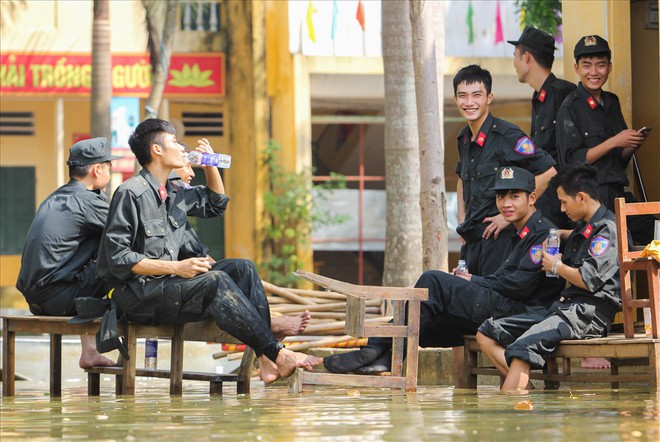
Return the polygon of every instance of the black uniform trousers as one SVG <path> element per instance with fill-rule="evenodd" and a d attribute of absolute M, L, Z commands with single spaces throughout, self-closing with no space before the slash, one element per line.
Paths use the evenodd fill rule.
<path fill-rule="evenodd" d="M 502 317 L 517 314 L 524 312 L 526 306 L 523 302 L 510 299 L 491 289 L 483 287 L 442 271 L 431 270 L 423 273 L 415 285 L 416 288 L 429 288 L 429 300 L 421 302 L 420 313 L 420 347 L 453 347 L 462 346 L 464 342 L 463 336 L 467 334 L 475 334 L 481 324 L 490 317 Z M 369 346 L 386 346 L 391 347 L 391 338 L 369 338 Z"/>
<path fill-rule="evenodd" d="M 258 356 L 265 355 L 274 362 L 282 346 L 271 332 L 270 313 L 267 298 L 255 266 L 251 261 L 242 259 L 227 259 L 213 263 L 211 270 L 191 278 L 168 276 L 163 282 L 162 295 L 141 302 L 128 285 L 117 287 L 113 296 L 120 312 L 125 312 L 129 320 L 143 323 L 164 324 L 183 324 L 212 318 L 219 328 L 253 348 Z"/>

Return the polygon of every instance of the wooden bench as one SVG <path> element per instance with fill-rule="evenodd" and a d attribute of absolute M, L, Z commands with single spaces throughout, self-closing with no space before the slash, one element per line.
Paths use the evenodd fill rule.
<path fill-rule="evenodd" d="M 428 290 L 419 288 L 382 287 L 374 286 L 359 286 L 336 280 L 312 273 L 299 270 L 295 273 L 302 278 L 328 289 L 347 296 L 345 330 L 347 335 L 361 338 L 366 337 L 393 337 L 392 358 L 392 371 L 387 375 L 362 375 L 309 372 L 299 368 L 295 370 L 289 381 L 289 391 L 293 393 L 301 393 L 305 385 L 359 386 L 404 389 L 408 392 L 416 391 L 417 383 L 420 303 L 428 298 Z M 367 300 L 380 299 L 393 301 L 393 322 L 384 324 L 371 324 L 366 321 L 366 310 Z M 404 360 L 404 340 L 406 345 L 405 359 L 406 363 L 406 372 L 403 376 Z"/>
<path fill-rule="evenodd" d="M 543 372 L 533 370 L 529 378 L 544 381 L 546 389 L 557 389 L 562 382 L 596 382 L 611 383 L 612 388 L 618 388 L 621 382 L 648 382 L 652 390 L 660 390 L 660 340 L 639 334 L 632 338 L 627 338 L 622 334 L 615 334 L 604 338 L 562 341 L 558 347 L 546 360 L 546 368 Z M 463 382 L 466 388 L 477 388 L 477 376 L 499 376 L 503 378 L 494 366 L 478 366 L 480 349 L 474 336 L 465 336 L 465 347 L 464 358 L 465 366 Z M 576 372 L 571 371 L 571 358 L 597 357 L 610 358 L 611 368 L 609 373 L 602 370 L 592 370 Z M 623 366 L 645 367 L 637 372 L 619 371 Z"/>
<path fill-rule="evenodd" d="M 187 372 L 183 370 L 184 341 L 241 343 L 218 328 L 211 320 L 174 326 L 170 325 L 149 326 L 132 323 L 119 325 L 123 336 L 126 338 L 130 359 L 121 361 L 121 367 L 95 367 L 85 370 L 88 375 L 88 395 L 100 395 L 100 374 L 114 375 L 116 379 L 116 394 L 135 395 L 135 376 L 170 378 L 170 392 L 173 396 L 182 394 L 182 380 L 196 380 L 210 382 L 210 394 L 222 394 L 222 382 L 236 382 L 238 394 L 249 393 L 251 372 L 255 357 L 252 349 L 246 348 L 238 374 L 234 375 L 223 375 L 212 373 Z M 15 369 L 16 347 L 15 338 L 17 333 L 40 334 L 50 334 L 50 393 L 52 397 L 60 397 L 62 382 L 62 335 L 96 334 L 101 320 L 79 324 L 68 324 L 69 317 L 33 316 L 3 316 L 3 365 L 2 370 L 3 396 L 15 396 Z M 170 370 L 146 370 L 136 368 L 137 348 L 137 338 L 156 337 L 171 340 L 171 363 Z"/>

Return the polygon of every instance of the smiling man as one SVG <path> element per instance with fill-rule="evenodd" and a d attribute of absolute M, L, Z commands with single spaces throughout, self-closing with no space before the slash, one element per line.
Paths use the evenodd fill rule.
<path fill-rule="evenodd" d="M 562 284 L 557 278 L 549 278 L 541 271 L 542 245 L 553 225 L 533 207 L 536 200 L 534 175 L 524 169 L 513 166 L 500 168 L 497 172 L 493 187 L 489 189 L 503 218 L 515 227 L 508 239 L 515 245 L 509 254 L 498 256 L 499 268 L 494 274 L 486 276 L 466 275 L 458 276 L 435 270 L 425 271 L 414 287 L 429 289 L 429 300 L 421 303 L 420 316 L 420 347 L 462 347 L 464 334 L 475 334 L 480 324 L 489 317 L 499 318 L 524 312 L 529 305 L 548 306 L 556 299 Z M 389 371 L 391 364 L 391 339 L 379 338 L 370 338 L 367 346 L 357 351 L 325 358 L 325 365 L 330 371 L 342 373 L 354 371 L 367 374 Z M 462 363 L 462 359 L 455 360 L 455 383 L 459 385 Z"/>
<path fill-rule="evenodd" d="M 575 64 L 574 69 L 580 80 L 577 90 L 570 94 L 559 109 L 557 117 L 558 124 L 557 131 L 558 162 L 560 167 L 567 163 L 581 162 L 595 166 L 598 171 L 598 198 L 610 211 L 614 211 L 614 199 L 618 197 L 626 197 L 627 201 L 632 201 L 632 195 L 625 192 L 625 187 L 629 185 L 626 169 L 634 153 L 642 146 L 648 134 L 628 129 L 623 116 L 618 98 L 615 94 L 602 90 L 612 69 L 611 52 L 607 41 L 598 35 L 588 35 L 579 39 L 574 49 Z M 633 239 L 644 245 L 650 243 L 653 239 L 654 217 L 650 216 L 629 217 L 628 223 Z"/>
<path fill-rule="evenodd" d="M 467 125 L 458 135 L 459 160 L 455 169 L 459 178 L 457 187 L 458 199 L 458 232 L 464 243 L 461 249 L 461 259 L 465 260 L 470 273 L 477 275 L 491 275 L 499 268 L 502 256 L 506 256 L 511 247 L 510 237 L 513 229 L 497 210 L 493 187 L 498 169 L 503 166 L 517 166 L 528 170 L 536 176 L 536 193 L 539 197 L 546 188 L 550 178 L 556 174 L 552 157 L 544 151 L 536 148 L 532 141 L 516 126 L 490 114 L 489 108 L 493 99 L 491 74 L 480 66 L 472 65 L 460 69 L 453 80 L 455 99 L 459 112 L 467 120 Z M 506 228 L 508 233 L 500 234 Z"/>

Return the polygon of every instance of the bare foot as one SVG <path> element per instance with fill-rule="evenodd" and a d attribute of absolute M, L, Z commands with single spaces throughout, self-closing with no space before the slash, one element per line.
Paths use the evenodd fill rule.
<path fill-rule="evenodd" d="M 293 336 L 301 334 L 306 329 L 310 322 L 311 318 L 311 313 L 306 310 L 298 316 L 293 317 L 291 316 L 287 316 L 275 318 L 271 318 L 271 330 L 276 338 L 280 340 L 288 336 Z"/>
<path fill-rule="evenodd" d="M 280 374 L 278 370 L 277 365 L 266 357 L 262 355 L 257 360 L 260 370 L 260 376 L 262 380 L 265 384 L 269 384 L 275 381 L 280 378 Z"/>
<path fill-rule="evenodd" d="M 612 367 L 610 361 L 604 358 L 583 358 L 581 362 L 581 367 L 588 369 L 608 369 Z"/>
<path fill-rule="evenodd" d="M 319 365 L 323 362 L 323 358 L 304 354 L 304 353 L 293 352 L 286 349 L 281 349 L 277 357 L 276 363 L 279 374 L 283 377 L 291 375 L 295 368 L 301 367 L 311 372 L 313 366 Z"/>
<path fill-rule="evenodd" d="M 92 352 L 86 352 L 82 354 L 79 360 L 79 364 L 80 368 L 90 368 L 96 366 L 114 366 L 118 365 L 115 362 L 99 353 L 97 350 Z"/>

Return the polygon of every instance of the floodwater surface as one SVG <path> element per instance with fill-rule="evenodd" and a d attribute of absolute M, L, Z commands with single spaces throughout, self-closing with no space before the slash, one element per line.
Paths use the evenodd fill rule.
<path fill-rule="evenodd" d="M 224 397 L 208 396 L 207 383 L 185 383 L 182 397 L 169 397 L 167 380 L 139 379 L 136 397 L 116 397 L 110 381 L 102 385 L 102 396 L 87 398 L 85 383 L 79 380 L 64 382 L 62 398 L 49 398 L 47 384 L 16 382 L 16 398 L 1 398 L 0 439 L 4 442 L 17 439 L 47 441 L 52 440 L 163 441 L 173 440 L 262 441 L 455 441 L 463 440 L 488 441 L 660 441 L 660 394 L 645 387 L 616 390 L 586 386 L 555 391 L 535 391 L 525 396 L 502 394 L 494 387 L 481 387 L 477 390 L 459 390 L 449 387 L 423 386 L 414 394 L 378 389 L 353 389 L 324 387 L 299 395 L 289 394 L 284 384 L 265 388 L 262 383 L 252 383 L 252 395 L 236 395 L 233 384 L 226 385 Z"/>

